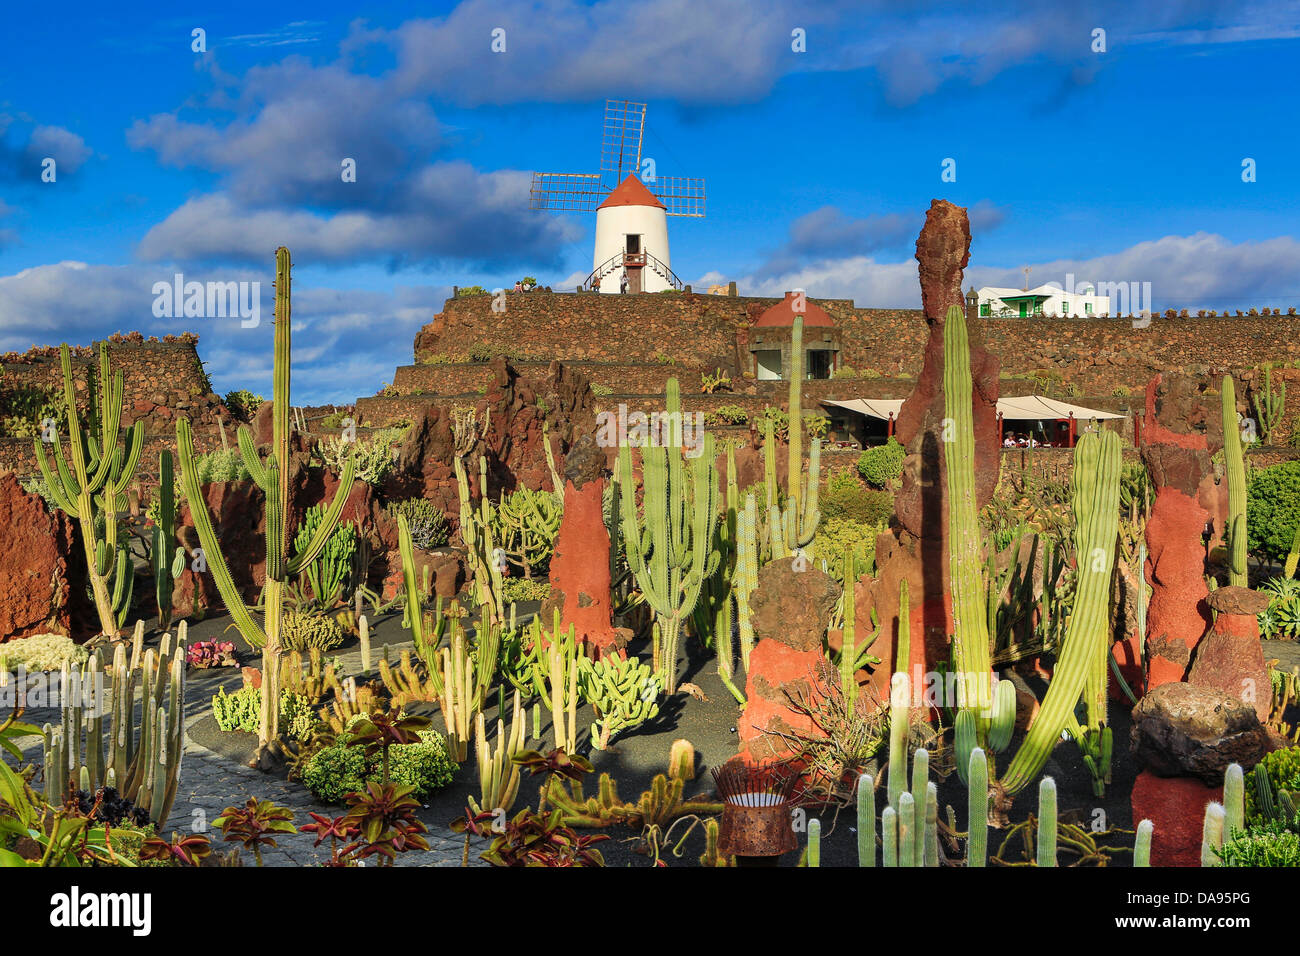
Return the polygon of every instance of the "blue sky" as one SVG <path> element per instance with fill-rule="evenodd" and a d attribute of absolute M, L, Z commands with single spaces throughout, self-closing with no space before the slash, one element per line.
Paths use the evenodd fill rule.
<path fill-rule="evenodd" d="M 456 284 L 506 285 L 525 274 L 568 288 L 590 271 L 593 216 L 534 213 L 527 208 L 529 170 L 596 171 L 605 98 L 647 101 L 646 147 L 660 174 L 707 178 L 708 218 L 670 220 L 673 268 L 688 283 L 736 280 L 745 294 L 776 294 L 793 287 L 885 308 L 919 305 L 912 243 L 933 197 L 971 207 L 974 240 L 968 277 L 976 284 L 1015 285 L 1064 280 L 1151 281 L 1156 308 L 1300 307 L 1300 169 L 1294 67 L 1300 47 L 1298 3 L 766 3 L 685 0 L 407 3 L 338 4 L 327 0 L 310 5 L 229 2 L 178 13 L 174 5 L 138 4 L 108 16 L 100 4 L 62 4 L 54 26 L 47 8 L 13 5 L 0 38 L 0 351 L 137 329 L 150 334 L 195 330 L 217 389 L 269 390 L 270 322 L 244 329 L 237 319 L 154 317 L 152 285 L 182 271 L 190 281 L 262 281 L 268 318 L 273 248 L 286 243 L 295 257 L 295 403 L 345 402 L 374 392 L 411 358 L 412 339 Z M 357 182 L 340 182 L 341 158 L 357 159 Z M 956 182 L 940 181 L 943 159 L 956 159 Z M 506 52 L 490 51 L 495 27 L 506 30 Z M 206 53 L 192 51 L 192 29 L 206 30 Z M 56 181 L 40 181 L 44 159 L 55 159 Z M 794 29 L 806 31 L 805 52 L 791 49 Z M 1255 182 L 1242 182 L 1244 159 L 1255 160 Z M 1105 52 L 1094 51 L 1094 30 L 1105 30 Z"/>

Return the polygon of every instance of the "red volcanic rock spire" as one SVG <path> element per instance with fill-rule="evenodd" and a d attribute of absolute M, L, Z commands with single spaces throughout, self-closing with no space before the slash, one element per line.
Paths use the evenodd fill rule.
<path fill-rule="evenodd" d="M 900 581 L 908 580 L 910 600 L 911 668 L 929 672 L 937 660 L 945 659 L 953 628 L 949 582 L 947 481 L 942 435 L 945 412 L 943 330 L 949 306 L 965 307 L 961 282 L 969 256 L 970 233 L 967 211 L 944 200 L 933 200 L 915 247 L 924 311 L 929 328 L 921 372 L 912 393 L 901 408 L 894 433 L 907 450 L 901 489 L 895 499 L 896 527 L 880 536 L 877 543 L 877 580 L 875 598 L 883 628 L 880 649 L 891 656 L 897 633 Z M 991 500 L 999 476 L 1000 456 L 996 419 L 1000 362 L 983 347 L 981 329 L 973 322 L 970 329 L 970 362 L 973 382 L 976 508 L 981 508 Z M 883 700 L 887 695 L 893 661 L 872 674 L 872 687 Z"/>
<path fill-rule="evenodd" d="M 599 656 L 620 652 L 626 642 L 625 632 L 613 626 L 610 590 L 610 541 L 603 517 L 602 500 L 605 484 L 605 455 L 590 435 L 584 435 L 574 445 L 565 462 L 564 512 L 550 565 L 551 592 L 541 609 L 541 621 L 549 627 L 555 607 L 560 610 L 562 631 L 574 626 L 578 642 L 587 644 Z"/>
<path fill-rule="evenodd" d="M 1152 589 L 1147 611 L 1148 688 L 1184 680 L 1193 650 L 1211 623 L 1205 579 L 1205 554 L 1202 538 L 1211 514 L 1203 504 L 1216 494 L 1210 458 L 1221 443 L 1221 421 L 1205 404 L 1195 381 L 1187 376 L 1156 374 L 1147 386 L 1140 452 L 1156 494 L 1145 532 L 1148 554 L 1145 575 Z"/>

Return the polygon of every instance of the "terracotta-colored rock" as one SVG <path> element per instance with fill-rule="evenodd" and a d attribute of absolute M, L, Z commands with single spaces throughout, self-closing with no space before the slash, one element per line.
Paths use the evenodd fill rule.
<path fill-rule="evenodd" d="M 218 540 L 237 589 L 246 601 L 255 601 L 265 580 L 265 495 L 252 479 L 239 481 L 215 483 L 204 486 L 203 495 Z M 189 502 L 183 502 L 177 522 L 177 538 L 187 553 L 187 562 L 173 590 L 173 605 L 176 618 L 202 615 L 207 609 L 224 607 L 206 556 L 198 557 L 202 546 L 195 528 Z"/>
<path fill-rule="evenodd" d="M 901 488 L 895 498 L 896 526 L 877 540 L 878 585 L 875 598 L 884 635 L 894 636 L 898 629 L 899 580 L 909 580 L 913 666 L 929 673 L 937 662 L 948 658 L 946 647 L 953 629 L 949 580 L 947 479 L 942 433 L 945 418 L 943 333 L 949 306 L 966 307 L 961 287 L 963 271 L 969 259 L 970 232 L 967 211 L 944 200 L 933 200 L 916 246 L 923 307 L 929 331 L 919 376 L 895 423 L 895 435 L 907 450 Z M 984 346 L 979 322 L 971 322 L 969 332 L 975 447 L 975 504 L 978 509 L 990 502 L 999 477 L 1000 459 L 996 412 L 1000 363 Z M 887 693 L 888 668 L 878 668 L 872 683 L 877 691 Z"/>
<path fill-rule="evenodd" d="M 620 651 L 622 634 L 613 627 L 610 589 L 609 540 L 602 509 L 606 457 L 590 434 L 581 437 L 568 455 L 565 465 L 564 511 L 550 564 L 551 592 L 541 608 L 543 622 L 551 622 L 555 608 L 560 610 L 562 629 L 574 628 L 578 640 L 593 649 L 596 657 Z"/>
<path fill-rule="evenodd" d="M 1199 383 L 1185 375 L 1155 375 L 1148 384 L 1141 433 L 1141 453 L 1156 493 L 1145 533 L 1148 553 L 1146 577 L 1152 588 L 1147 611 L 1148 687 L 1183 680 L 1190 663 L 1192 651 L 1210 624 L 1202 538 L 1211 514 L 1200 501 L 1213 483 L 1209 456 L 1221 445 L 1221 420 L 1210 412 Z"/>
<path fill-rule="evenodd" d="M 1267 720 L 1271 709 L 1272 691 L 1259 634 L 1256 613 L 1268 605 L 1267 596 L 1242 587 L 1223 587 L 1209 594 L 1209 604 L 1219 611 L 1210 630 L 1199 643 L 1187 679 L 1189 684 L 1215 689 L 1251 705 L 1262 723 Z M 1234 614 L 1229 608 L 1242 609 Z"/>
<path fill-rule="evenodd" d="M 244 687 L 250 687 L 256 689 L 260 689 L 262 682 L 262 673 L 260 669 L 252 666 L 245 666 L 240 669 Z"/>
<path fill-rule="evenodd" d="M 98 631 L 97 617 L 84 594 L 86 583 L 85 559 L 74 522 L 62 510 L 50 510 L 41 497 L 25 492 L 12 472 L 0 475 L 0 600 L 0 641 L 54 631 L 82 640 Z"/>
<path fill-rule="evenodd" d="M 829 665 L 821 648 L 829 615 L 839 595 L 839 587 L 833 579 L 818 569 L 796 570 L 790 560 L 776 560 L 758 571 L 758 585 L 751 598 L 751 618 L 757 642 L 751 654 L 746 684 L 747 707 L 738 724 L 741 756 L 746 760 L 761 761 L 793 756 L 798 750 L 780 735 L 795 733 L 808 736 L 825 736 L 808 716 L 791 707 L 791 701 L 812 701 L 839 677 Z"/>
<path fill-rule="evenodd" d="M 1151 820 L 1154 826 L 1151 844 L 1151 865 L 1161 867 L 1199 867 L 1204 814 L 1207 804 L 1222 801 L 1222 785 L 1211 786 L 1193 778 L 1183 777 L 1165 778 L 1144 769 L 1136 778 L 1130 797 L 1134 825 L 1145 819 Z"/>
<path fill-rule="evenodd" d="M 1183 683 L 1168 683 L 1154 689 L 1145 695 L 1132 712 L 1131 744 L 1135 759 L 1159 776 L 1197 776 L 1209 785 L 1221 781 L 1228 764 L 1238 763 L 1247 771 L 1273 746 L 1253 707 L 1239 698 L 1214 689 Z"/>

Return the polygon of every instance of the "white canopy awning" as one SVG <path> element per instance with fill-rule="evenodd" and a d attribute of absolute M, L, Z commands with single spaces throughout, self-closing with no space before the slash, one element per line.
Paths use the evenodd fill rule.
<path fill-rule="evenodd" d="M 997 410 L 1004 420 L 1050 420 L 1074 418 L 1080 421 L 1122 419 L 1124 415 L 1080 406 L 1037 395 L 1030 395 L 998 399 Z M 871 417 L 886 420 L 892 417 L 896 420 L 904 400 L 884 399 L 853 399 L 845 401 L 823 400 L 822 404 L 839 407 Z"/>
<path fill-rule="evenodd" d="M 846 401 L 823 400 L 822 404 L 840 407 L 870 417 L 887 420 L 892 416 L 896 418 L 903 404 L 903 400 L 884 399 L 854 399 Z"/>
<path fill-rule="evenodd" d="M 1049 420 L 1074 418 L 1079 421 L 1124 419 L 1125 415 L 1088 408 L 1037 395 L 1013 397 L 1001 398 L 997 404 L 997 410 L 1004 420 Z"/>

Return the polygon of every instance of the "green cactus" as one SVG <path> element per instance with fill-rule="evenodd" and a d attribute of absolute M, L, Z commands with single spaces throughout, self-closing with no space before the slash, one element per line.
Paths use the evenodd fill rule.
<path fill-rule="evenodd" d="M 744 510 L 738 513 L 736 545 L 737 549 L 736 568 L 733 583 L 742 664 L 748 670 L 750 656 L 755 642 L 750 613 L 750 598 L 757 585 L 757 572 L 760 561 L 760 550 L 756 499 L 754 493 L 747 494 Z"/>
<path fill-rule="evenodd" d="M 488 506 L 487 513 L 494 541 L 504 552 L 508 560 L 522 569 L 525 578 L 531 578 L 534 571 L 543 570 L 552 557 L 563 514 L 563 492 L 534 491 L 526 488 L 520 488 L 508 495 L 503 492 L 497 506 Z"/>
<path fill-rule="evenodd" d="M 314 604 L 322 609 L 328 610 L 336 605 L 349 590 L 358 543 L 358 535 L 354 522 L 338 523 L 319 556 L 302 570 L 301 575 L 309 586 Z M 294 540 L 295 549 L 300 552 L 308 547 L 326 513 L 324 505 L 316 505 L 308 510 Z"/>
<path fill-rule="evenodd" d="M 152 565 L 159 616 L 159 628 L 164 631 L 170 626 L 173 608 L 172 600 L 175 580 L 180 577 L 185 565 L 185 550 L 176 544 L 176 525 L 173 459 L 170 450 L 162 450 L 159 457 L 160 486 L 157 493 L 159 497 L 159 518 L 152 531 Z"/>
<path fill-rule="evenodd" d="M 643 515 L 639 515 L 634 495 L 623 496 L 623 530 L 628 564 L 648 605 L 655 612 L 658 637 L 655 643 L 655 669 L 663 681 L 665 694 L 677 693 L 677 657 L 681 626 L 696 606 L 705 580 L 716 571 L 721 556 L 713 550 L 714 530 L 718 519 L 716 470 L 713 436 L 705 435 L 702 452 L 691 461 L 688 484 L 680 447 L 665 447 L 669 442 L 651 442 L 641 450 L 644 494 Z M 635 488 L 631 448 L 625 444 L 619 450 L 620 481 L 626 489 Z M 675 377 L 667 382 L 667 422 L 680 419 L 680 389 Z"/>
<path fill-rule="evenodd" d="M 887 790 L 889 805 L 897 809 L 899 800 L 906 786 L 908 755 L 908 736 L 910 728 L 910 681 L 906 673 L 898 672 L 891 677 L 889 757 Z"/>
<path fill-rule="evenodd" d="M 238 430 L 238 444 L 249 474 L 266 495 L 266 581 L 263 592 L 264 626 L 257 624 L 232 578 L 203 497 L 197 473 L 191 422 L 179 417 L 176 428 L 183 486 L 210 571 L 236 628 L 251 647 L 262 649 L 263 688 L 259 748 L 263 753 L 279 737 L 279 665 L 282 646 L 281 631 L 288 581 L 317 559 L 333 533 L 352 487 L 356 459 L 348 455 L 335 497 L 310 542 L 293 557 L 289 557 L 286 512 L 289 506 L 289 482 L 291 302 L 290 253 L 282 246 L 276 251 L 273 391 L 273 437 L 270 453 L 263 461 L 246 426 Z"/>
<path fill-rule="evenodd" d="M 915 817 L 914 831 L 916 835 L 914 866 L 924 866 L 927 801 L 928 770 L 929 754 L 926 749 L 917 749 L 913 761 L 910 792 L 913 802 Z"/>
<path fill-rule="evenodd" d="M 994 698 L 994 709 L 988 735 L 988 743 L 991 750 L 996 753 L 1002 753 L 1009 744 L 1014 733 L 1017 701 L 1014 684 L 1009 680 L 1004 679 L 999 681 Z"/>
<path fill-rule="evenodd" d="M 886 806 L 881 816 L 882 841 L 883 845 L 882 862 L 882 867 L 898 867 L 899 861 L 898 812 L 891 806 Z"/>
<path fill-rule="evenodd" d="M 1274 392 L 1271 382 L 1272 363 L 1265 363 L 1261 368 L 1264 380 L 1262 389 L 1256 389 L 1252 396 L 1252 404 L 1258 426 L 1258 438 L 1264 445 L 1271 445 L 1277 427 L 1281 422 L 1285 409 L 1286 383 L 1282 383 L 1278 391 Z"/>
<path fill-rule="evenodd" d="M 457 479 L 460 508 L 460 535 L 466 550 L 466 556 L 475 592 L 476 603 L 489 623 L 500 624 L 504 619 L 503 586 L 502 571 L 495 555 L 497 548 L 492 530 L 491 507 L 486 495 L 487 481 L 487 463 L 484 457 L 479 458 L 479 484 L 480 504 L 477 510 L 473 507 L 468 478 L 461 456 L 454 456 L 453 465 Z"/>
<path fill-rule="evenodd" d="M 876 823 L 874 782 L 870 774 L 861 774 L 858 779 L 857 794 L 857 819 L 858 859 L 860 867 L 875 867 Z"/>
<path fill-rule="evenodd" d="M 938 810 L 938 788 L 936 783 L 930 782 L 926 784 L 924 811 L 924 838 L 923 845 L 924 853 L 921 865 L 928 867 L 937 867 L 939 863 Z"/>
<path fill-rule="evenodd" d="M 917 815 L 916 805 L 911 792 L 905 791 L 899 796 L 898 817 L 898 866 L 903 867 L 912 867 L 916 865 L 917 854 L 916 847 L 918 840 L 923 840 L 923 832 L 918 834 L 916 825 Z"/>
<path fill-rule="evenodd" d="M 107 702 L 101 696 L 101 665 L 98 653 L 88 661 L 84 674 L 79 666 L 64 666 L 62 687 L 72 689 L 60 697 L 60 727 L 44 726 L 45 750 L 46 798 L 60 805 L 71 784 L 116 787 L 121 795 L 148 811 L 155 824 L 165 822 L 177 793 L 183 746 L 185 658 L 184 647 L 178 642 L 173 652 L 171 635 L 165 635 L 160 649 L 145 651 L 137 668 L 129 666 L 126 644 L 117 644 L 109 674 L 112 689 Z M 106 745 L 103 723 L 105 702 L 111 719 Z M 136 685 L 140 687 L 140 718 L 135 720 Z"/>
<path fill-rule="evenodd" d="M 973 395 L 970 356 L 965 317 L 961 307 L 949 307 L 944 325 L 944 377 L 945 415 L 943 433 L 949 507 L 950 565 L 954 627 L 953 645 L 959 708 L 976 708 L 979 690 L 991 680 L 990 644 L 981 545 L 982 536 L 975 505 Z M 980 709 L 975 716 L 977 740 L 983 746 L 990 717 Z"/>
<path fill-rule="evenodd" d="M 732 597 L 735 590 L 739 556 L 737 539 L 740 529 L 739 495 L 734 447 L 727 446 L 727 476 L 725 506 L 722 519 L 714 527 L 713 551 L 718 555 L 717 569 L 707 579 L 692 615 L 693 629 L 706 647 L 712 642 L 716 652 L 720 679 L 740 705 L 745 705 L 745 697 L 734 684 L 733 609 Z"/>
<path fill-rule="evenodd" d="M 1037 865 L 1041 867 L 1057 867 L 1057 794 L 1054 778 L 1044 777 L 1040 782 L 1037 845 Z"/>
<path fill-rule="evenodd" d="M 1203 821 L 1203 835 L 1201 851 L 1201 867 L 1215 867 L 1220 866 L 1221 862 L 1216 851 L 1224 844 L 1226 814 L 1224 806 L 1217 802 L 1210 802 L 1206 808 Z"/>
<path fill-rule="evenodd" d="M 858 695 L 858 685 L 856 676 L 857 664 L 856 627 L 856 606 L 855 585 L 857 578 L 855 559 L 852 548 L 847 547 L 844 554 L 845 583 L 842 596 L 843 608 L 842 643 L 839 660 L 839 671 L 847 715 L 851 717 L 854 712 Z"/>
<path fill-rule="evenodd" d="M 1150 868 L 1151 843 L 1154 826 L 1151 820 L 1143 819 L 1137 826 L 1135 835 L 1134 854 L 1134 868 Z"/>
<path fill-rule="evenodd" d="M 79 523 L 91 590 L 103 635 L 116 639 L 129 610 L 134 573 L 125 541 L 119 542 L 119 515 L 127 510 L 126 490 L 138 466 L 143 443 L 143 421 L 137 421 L 125 435 L 123 447 L 119 448 L 119 428 L 123 406 L 124 378 L 121 369 L 112 374 L 106 344 L 101 343 L 97 395 L 90 389 L 93 405 L 86 435 L 79 420 L 69 347 L 65 343 L 59 347 L 71 467 L 56 432 L 51 438 L 56 468 L 51 467 L 40 436 L 33 440 L 36 458 L 53 502 Z"/>
<path fill-rule="evenodd" d="M 808 821 L 808 840 L 806 861 L 808 867 L 820 867 L 820 853 L 821 827 L 819 819 L 813 818 Z"/>
<path fill-rule="evenodd" d="M 966 778 L 968 789 L 968 820 L 967 867 L 985 867 L 987 855 L 988 807 L 988 760 L 984 751 L 978 747 L 971 750 L 967 765 Z"/>
<path fill-rule="evenodd" d="M 974 713 L 969 710 L 962 710 L 957 713 L 954 732 L 954 755 L 959 776 L 963 783 L 969 783 L 967 776 L 967 769 L 969 765 L 971 753 L 978 748 Z"/>
<path fill-rule="evenodd" d="M 1224 458 L 1228 492 L 1229 511 L 1226 519 L 1230 586 L 1248 587 L 1247 558 L 1247 531 L 1246 516 L 1247 498 L 1244 460 L 1237 412 L 1234 380 L 1231 375 L 1224 375 L 1221 392 Z"/>
<path fill-rule="evenodd" d="M 1241 766 L 1235 762 L 1226 767 L 1223 791 L 1223 802 L 1226 816 L 1225 823 L 1225 835 L 1229 840 L 1236 833 L 1245 829 L 1244 773 Z"/>
<path fill-rule="evenodd" d="M 1106 657 L 1109 653 L 1109 620 L 1111 580 L 1118 532 L 1120 453 L 1118 434 L 1109 430 L 1083 435 L 1076 446 L 1071 490 L 1076 524 L 1075 537 L 1078 565 L 1074 606 L 1052 678 L 1038 714 L 1001 782 L 1011 795 L 1020 791 L 1040 772 L 1062 731 L 1067 727 L 1081 696 L 1087 691 L 1090 701 L 1096 689 L 1090 682 L 1090 674 L 1106 673 Z"/>
<path fill-rule="evenodd" d="M 576 658 L 579 671 L 578 693 L 595 711 L 596 717 L 590 728 L 592 744 L 596 749 L 604 750 L 615 735 L 652 719 L 659 714 L 660 680 L 650 667 L 634 657 L 623 658 L 607 656 L 596 662 L 583 655 Z"/>

